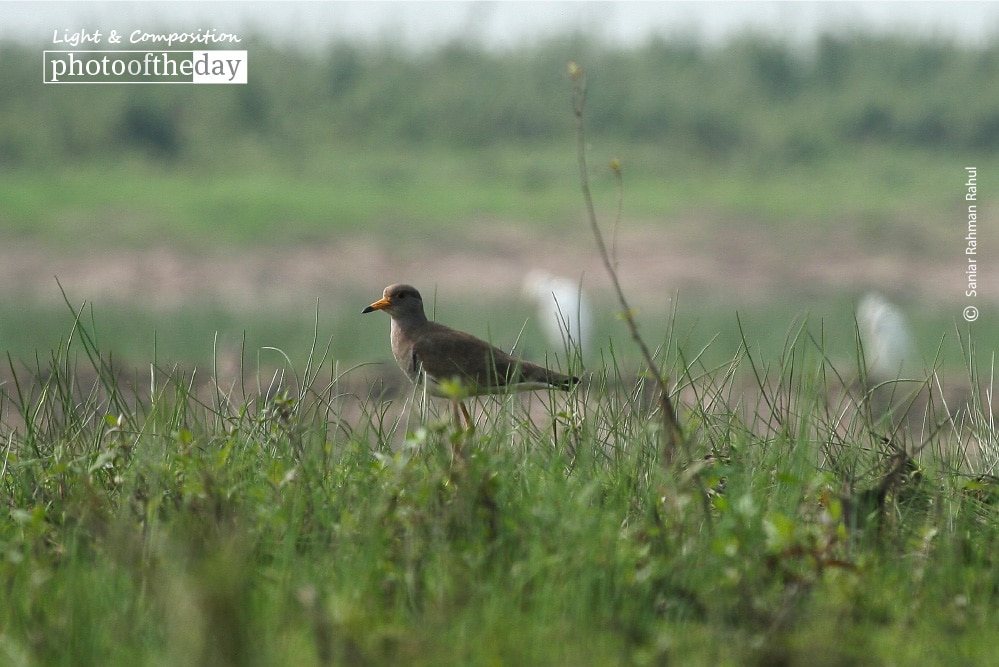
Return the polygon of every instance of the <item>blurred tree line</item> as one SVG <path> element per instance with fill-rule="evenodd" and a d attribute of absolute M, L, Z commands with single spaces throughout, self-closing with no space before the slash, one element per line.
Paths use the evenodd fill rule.
<path fill-rule="evenodd" d="M 971 50 L 948 42 L 855 34 L 823 37 L 807 51 L 768 38 L 747 36 L 715 49 L 684 40 L 655 40 L 631 49 L 612 48 L 583 37 L 565 37 L 506 52 L 492 52 L 460 41 L 417 55 L 391 45 L 369 46 L 335 43 L 320 52 L 283 48 L 258 37 L 247 42 L 249 85 L 43 85 L 41 49 L 13 43 L 0 43 L 0 166 L 43 166 L 81 159 L 105 160 L 131 153 L 190 166 L 247 161 L 305 162 L 320 159 L 334 147 L 349 147 L 435 144 L 465 149 L 498 144 L 564 141 L 573 133 L 566 64 L 572 58 L 587 69 L 590 87 L 588 107 L 590 133 L 721 159 L 752 151 L 778 166 L 818 160 L 846 146 L 878 143 L 960 153 L 991 151 L 999 145 L 999 44 Z"/>

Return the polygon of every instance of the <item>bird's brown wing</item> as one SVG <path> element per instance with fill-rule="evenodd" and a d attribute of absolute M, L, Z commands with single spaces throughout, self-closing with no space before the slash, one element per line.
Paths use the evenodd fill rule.
<path fill-rule="evenodd" d="M 462 383 L 473 393 L 486 393 L 517 385 L 537 385 L 523 387 L 536 389 L 548 385 L 567 390 L 577 382 L 578 378 L 563 375 L 512 356 L 482 340 L 466 333 L 435 324 L 424 331 L 414 342 L 413 349 L 414 361 L 418 362 L 433 381 L 453 380 Z"/>

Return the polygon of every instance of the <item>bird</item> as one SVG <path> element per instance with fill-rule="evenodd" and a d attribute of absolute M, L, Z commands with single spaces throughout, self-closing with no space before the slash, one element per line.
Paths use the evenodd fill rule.
<path fill-rule="evenodd" d="M 901 310 L 880 294 L 872 292 L 864 296 L 857 308 L 857 321 L 868 374 L 878 381 L 893 380 L 906 376 L 913 372 L 916 359 L 915 345 L 909 324 Z"/>
<path fill-rule="evenodd" d="M 428 392 L 434 396 L 450 398 L 454 406 L 456 421 L 459 407 L 468 431 L 473 429 L 471 418 L 461 399 L 465 397 L 508 392 L 547 389 L 569 390 L 579 383 L 580 379 L 515 357 L 472 335 L 427 319 L 421 294 L 414 286 L 399 283 L 390 285 L 384 289 L 382 297 L 362 310 L 362 314 L 380 310 L 391 316 L 390 338 L 393 355 L 399 366 L 411 381 L 417 384 L 424 380 Z"/>
<path fill-rule="evenodd" d="M 536 303 L 541 324 L 550 344 L 557 348 L 568 349 L 570 354 L 577 353 L 582 361 L 592 349 L 593 316 L 589 301 L 579 281 L 551 274 L 538 268 L 526 274 L 523 284 L 523 293 Z"/>
<path fill-rule="evenodd" d="M 919 383 L 913 384 L 912 378 L 919 374 L 916 347 L 911 329 L 903 312 L 879 293 L 871 292 L 863 297 L 857 307 L 856 319 L 866 368 L 864 388 L 872 415 L 878 419 L 889 419 L 893 426 L 911 418 L 921 419 L 922 410 L 916 409 L 916 398 L 923 388 Z"/>

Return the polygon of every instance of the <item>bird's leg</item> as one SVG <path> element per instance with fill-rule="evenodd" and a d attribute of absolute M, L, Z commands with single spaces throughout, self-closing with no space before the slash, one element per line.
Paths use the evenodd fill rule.
<path fill-rule="evenodd" d="M 464 417 L 468 432 L 474 430 L 474 425 L 467 409 L 462 401 L 458 401 L 458 406 L 459 406 Z"/>
<path fill-rule="evenodd" d="M 472 424 L 470 416 L 462 401 L 458 399 L 452 399 L 452 406 L 455 423 L 459 430 L 450 437 L 452 453 L 452 470 L 456 466 L 462 468 L 464 464 L 464 444 L 468 439 L 469 435 L 473 433 L 474 427 Z M 464 428 L 462 425 L 462 414 L 464 417 Z"/>
<path fill-rule="evenodd" d="M 470 431 L 475 430 L 469 412 L 460 399 L 454 399 L 452 403 L 454 418 L 457 426 L 462 426 L 462 418 L 463 416 L 465 430 Z"/>

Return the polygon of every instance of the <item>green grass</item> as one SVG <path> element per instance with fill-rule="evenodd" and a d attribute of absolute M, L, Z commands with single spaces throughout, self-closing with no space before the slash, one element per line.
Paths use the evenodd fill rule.
<path fill-rule="evenodd" d="M 999 577 L 991 559 L 999 538 L 993 478 L 971 476 L 991 470 L 992 458 L 962 465 L 956 449 L 968 439 L 997 445 L 980 403 L 932 436 L 880 503 L 867 491 L 884 482 L 895 451 L 881 440 L 888 427 L 855 410 L 826 409 L 837 370 L 824 349 L 792 328 L 776 357 L 741 350 L 726 367 L 707 373 L 692 361 L 689 375 L 673 350 L 662 361 L 683 389 L 693 376 L 700 400 L 680 406 L 691 445 L 679 468 L 664 467 L 655 416 L 617 378 L 624 373 L 613 355 L 574 393 L 537 397 L 546 408 L 529 412 L 521 398 L 480 400 L 475 433 L 456 431 L 444 406 L 380 400 L 369 397 L 322 352 L 284 367 L 302 390 L 269 402 L 241 389 L 198 389 L 185 371 L 162 369 L 138 389 L 126 384 L 83 322 L 62 346 L 2 385 L 0 482 L 7 521 L 0 523 L 0 579 L 7 603 L 0 608 L 0 656 L 8 664 L 269 664 L 556 665 L 805 663 L 820 655 L 827 663 L 987 662 L 999 645 L 992 614 Z M 752 378 L 765 368 L 769 379 L 740 407 L 724 399 L 734 377 Z M 765 419 L 755 407 L 773 405 Z"/>
<path fill-rule="evenodd" d="M 310 164 L 296 167 L 228 164 L 186 170 L 183 165 L 127 160 L 112 164 L 74 163 L 72 169 L 18 170 L 4 173 L 5 186 L 0 196 L 0 228 L 5 237 L 35 240 L 56 246 L 101 248 L 163 243 L 201 249 L 232 245 L 291 244 L 335 239 L 349 233 L 390 238 L 417 227 L 422 238 L 445 238 L 457 221 L 503 220 L 556 230 L 577 230 L 582 212 L 572 164 L 565 161 L 565 147 L 540 145 L 460 151 L 455 149 L 335 147 Z M 932 229 L 950 228 L 962 189 L 965 159 L 910 150 L 877 148 L 841 152 L 821 161 L 794 169 L 771 167 L 763 156 L 748 162 L 720 162 L 654 147 L 609 142 L 594 143 L 589 159 L 599 208 L 612 211 L 615 188 L 607 164 L 612 157 L 624 160 L 627 218 L 653 221 L 700 214 L 753 218 L 757 224 L 830 229 L 848 226 L 881 230 L 921 223 Z M 987 174 L 995 158 L 982 156 L 977 166 Z"/>
<path fill-rule="evenodd" d="M 150 311 L 138 305 L 106 305 L 98 307 L 88 306 L 81 316 L 90 325 L 101 347 L 109 351 L 125 367 L 144 366 L 151 361 L 209 368 L 217 356 L 226 357 L 239 353 L 241 348 L 251 354 L 265 347 L 279 347 L 299 361 L 305 358 L 314 339 L 316 324 L 316 312 L 290 313 L 285 312 L 255 313 L 236 312 L 220 306 L 195 306 L 166 310 Z M 68 317 L 66 307 L 12 303 L 2 310 L 7 314 L 0 323 L 0 331 L 6 352 L 19 362 L 43 355 L 65 343 Z M 342 330 L 343 322 L 334 322 L 329 316 L 322 316 L 319 321 L 324 337 L 335 336 L 338 341 L 349 341 L 350 337 Z M 351 358 L 358 357 L 357 350 L 341 345 L 342 352 Z"/>

